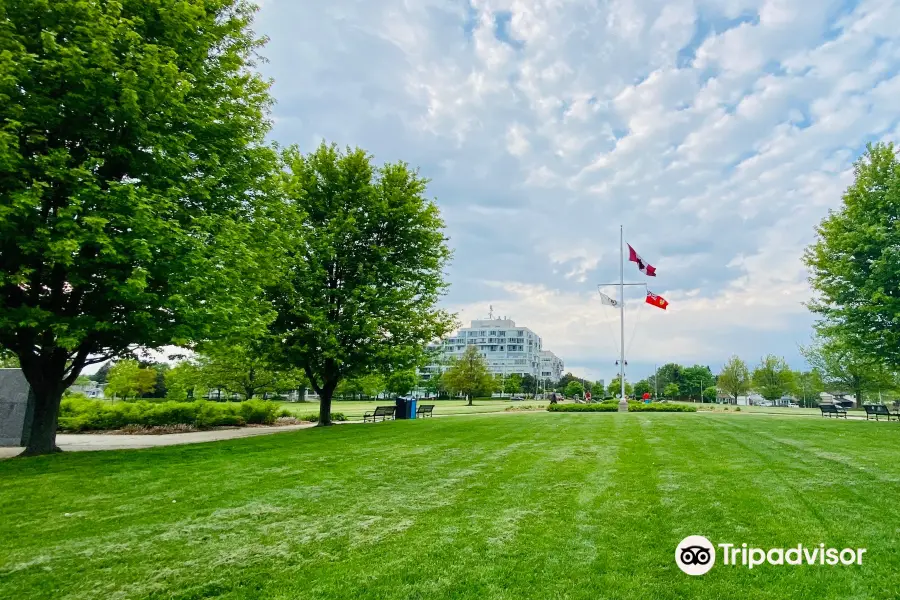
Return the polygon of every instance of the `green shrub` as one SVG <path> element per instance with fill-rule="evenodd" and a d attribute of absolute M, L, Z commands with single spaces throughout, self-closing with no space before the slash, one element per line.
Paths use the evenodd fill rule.
<path fill-rule="evenodd" d="M 245 419 L 248 424 L 273 424 L 276 418 L 279 408 L 277 404 L 273 402 L 260 400 L 250 400 L 239 403 L 239 415 Z"/>
<path fill-rule="evenodd" d="M 297 420 L 312 422 L 317 422 L 319 418 L 319 413 L 308 413 L 310 414 L 296 416 Z M 344 413 L 338 412 L 331 412 L 331 420 L 334 422 L 343 422 L 348 420 Z"/>
<path fill-rule="evenodd" d="M 248 424 L 273 424 L 280 409 L 276 403 L 258 400 L 236 403 L 216 403 L 203 400 L 188 402 L 159 401 L 155 402 L 142 401 L 111 403 L 107 401 L 71 397 L 62 400 L 57 428 L 66 431 L 88 431 L 120 429 L 126 426 L 160 427 L 176 425 L 188 425 L 200 429 L 221 426 L 242 426 Z"/>
<path fill-rule="evenodd" d="M 618 412 L 618 402 L 603 402 L 595 404 L 563 404 L 549 405 L 547 410 L 551 412 Z M 697 412 L 697 407 L 675 404 L 646 404 L 639 402 L 628 402 L 628 408 L 629 412 Z"/>

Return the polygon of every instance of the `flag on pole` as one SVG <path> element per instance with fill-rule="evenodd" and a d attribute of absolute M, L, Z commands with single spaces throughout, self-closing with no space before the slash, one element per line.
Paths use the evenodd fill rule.
<path fill-rule="evenodd" d="M 602 292 L 599 292 L 601 299 L 601 303 L 605 305 L 613 306 L 614 307 L 619 305 L 618 301 L 610 297 Z"/>
<path fill-rule="evenodd" d="M 656 268 L 644 261 L 628 243 L 629 255 L 629 261 L 634 262 L 637 264 L 640 271 L 648 276 L 655 277 L 656 275 Z"/>
<path fill-rule="evenodd" d="M 662 309 L 666 310 L 668 303 L 664 298 L 651 292 L 648 292 L 645 301 L 647 303 Z"/>

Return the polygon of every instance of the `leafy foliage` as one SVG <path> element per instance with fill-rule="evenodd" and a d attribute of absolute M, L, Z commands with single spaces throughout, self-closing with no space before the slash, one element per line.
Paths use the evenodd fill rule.
<path fill-rule="evenodd" d="M 208 391 L 203 382 L 203 377 L 198 363 L 188 360 L 184 360 L 171 368 L 165 373 L 167 392 L 166 398 L 173 401 L 184 401 L 189 399 L 199 399 Z"/>
<path fill-rule="evenodd" d="M 737 356 L 732 356 L 723 367 L 717 379 L 717 387 L 737 401 L 738 396 L 745 394 L 749 391 L 751 380 L 749 370 L 745 362 Z"/>
<path fill-rule="evenodd" d="M 392 372 L 385 380 L 385 389 L 391 394 L 395 396 L 404 396 L 411 392 L 416 386 L 418 379 L 415 369 L 405 369 Z"/>
<path fill-rule="evenodd" d="M 654 393 L 648 380 L 644 379 L 637 382 L 634 386 L 634 394 L 638 397 L 642 397 L 644 393 Z"/>
<path fill-rule="evenodd" d="M 663 391 L 664 397 L 669 398 L 675 398 L 679 396 L 680 390 L 678 384 L 673 382 L 666 385 Z"/>
<path fill-rule="evenodd" d="M 753 371 L 751 379 L 754 387 L 758 393 L 768 400 L 780 399 L 784 394 L 793 394 L 794 387 L 793 372 L 788 366 L 784 359 L 768 354 Z"/>
<path fill-rule="evenodd" d="M 104 391 L 105 395 L 109 397 L 115 396 L 125 399 L 143 395 L 153 390 L 156 385 L 157 374 L 155 370 L 146 368 L 141 368 L 137 360 L 128 359 L 119 361 L 109 370 L 108 379 L 108 384 Z"/>
<path fill-rule="evenodd" d="M 828 215 L 816 229 L 817 240 L 807 249 L 804 259 L 810 271 L 810 283 L 818 295 L 808 306 L 819 315 L 818 329 L 826 338 L 838 340 L 843 347 L 852 346 L 859 357 L 887 363 L 900 369 L 900 229 L 896 226 L 900 218 L 900 165 L 894 144 L 878 143 L 870 146 L 854 166 L 855 180 L 844 193 L 842 206 Z"/>
<path fill-rule="evenodd" d="M 523 383 L 522 375 L 517 374 L 511 374 L 504 378 L 503 383 L 503 392 L 508 393 L 518 393 L 522 391 Z"/>
<path fill-rule="evenodd" d="M 272 361 L 263 341 L 257 340 L 242 340 L 228 339 L 221 341 L 203 344 L 198 349 L 200 353 L 198 360 L 199 374 L 204 386 L 211 389 L 220 388 L 232 393 L 240 394 L 246 399 L 251 399 L 259 395 L 294 389 L 304 384 L 303 372 L 286 368 Z"/>
<path fill-rule="evenodd" d="M 116 2 L 55 2 L 36 0 L 3 3 L 0 21 L 0 346 L 16 353 L 37 400 L 27 454 L 53 451 L 60 396 L 86 365 L 122 354 L 136 346 L 155 347 L 214 336 L 220 327 L 262 317 L 255 302 L 267 254 L 258 251 L 268 230 L 266 180 L 273 169 L 275 154 L 265 146 L 269 84 L 251 70 L 262 42 L 250 30 L 254 7 L 242 0 L 203 2 L 124 0 Z"/>
<path fill-rule="evenodd" d="M 809 364 L 817 371 L 823 373 L 826 381 L 838 389 L 832 391 L 852 391 L 857 400 L 857 405 L 861 406 L 865 399 L 865 394 L 896 389 L 898 385 L 895 373 L 891 372 L 883 362 L 873 359 L 862 353 L 855 347 L 842 340 L 831 340 L 818 336 L 810 346 L 801 349 Z"/>
<path fill-rule="evenodd" d="M 454 362 L 444 374 L 445 385 L 451 392 L 462 394 L 468 397 L 468 404 L 472 405 L 473 399 L 478 396 L 489 396 L 493 387 L 493 378 L 490 373 L 484 358 L 475 345 L 469 345 L 459 359 Z"/>
<path fill-rule="evenodd" d="M 110 403 L 105 401 L 68 398 L 62 401 L 58 429 L 65 431 L 87 431 L 120 429 L 129 425 L 157 426 L 174 425 L 189 425 L 199 428 L 253 424 L 273 424 L 278 415 L 279 407 L 277 403 L 254 400 L 238 403 L 219 403 L 203 401 L 191 402 L 148 402 Z"/>
<path fill-rule="evenodd" d="M 621 393 L 621 386 L 620 379 L 617 375 L 608 385 L 608 393 L 613 396 L 620 395 Z M 626 380 L 625 385 L 625 390 L 626 396 L 631 396 L 633 393 L 633 387 L 630 382 Z"/>
<path fill-rule="evenodd" d="M 574 397 L 582 395 L 584 390 L 581 381 L 570 381 L 566 387 L 564 393 L 566 397 Z"/>
<path fill-rule="evenodd" d="M 330 424 L 331 398 L 340 380 L 376 371 L 385 372 L 413 367 L 423 354 L 426 344 L 448 333 L 455 323 L 451 315 L 435 306 L 445 289 L 444 270 L 450 257 L 437 204 L 425 197 L 426 181 L 402 162 L 375 167 L 370 156 L 360 149 L 342 151 L 324 144 L 306 157 L 293 148 L 285 152 L 284 190 L 294 215 L 296 237 L 288 241 L 288 262 L 282 278 L 268 294 L 278 314 L 270 330 L 283 343 L 286 364 L 304 369 L 310 383 L 320 397 L 320 424 Z"/>

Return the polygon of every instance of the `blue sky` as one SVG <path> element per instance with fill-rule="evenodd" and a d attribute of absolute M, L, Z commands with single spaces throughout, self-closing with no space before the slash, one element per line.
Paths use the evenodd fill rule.
<path fill-rule="evenodd" d="M 446 305 L 466 321 L 487 316 L 488 307 L 536 330 L 575 374 L 609 380 L 616 370 L 618 316 L 599 302 L 595 284 L 618 279 L 618 228 L 659 274 L 650 287 L 672 303 L 666 312 L 644 305 L 641 293 L 632 290 L 627 306 L 626 341 L 632 380 L 668 361 L 708 364 L 716 369 L 733 353 L 753 364 L 770 351 L 801 367 L 798 345 L 808 341 L 812 319 L 802 303 L 811 295 L 800 258 L 819 220 L 836 205 L 852 177 L 852 162 L 870 140 L 900 141 L 897 99 L 900 95 L 900 5 L 896 0 L 831 1 L 741 0 L 304 0 L 264 0 L 255 28 L 270 39 L 261 70 L 274 79 L 273 139 L 309 150 L 322 140 L 366 148 L 379 162 L 403 160 L 419 167 L 443 212 L 455 253 Z M 642 278 L 632 265 L 625 266 L 630 281 Z"/>

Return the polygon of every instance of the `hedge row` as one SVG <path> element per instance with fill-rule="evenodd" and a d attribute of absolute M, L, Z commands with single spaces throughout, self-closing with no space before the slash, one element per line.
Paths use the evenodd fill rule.
<path fill-rule="evenodd" d="M 236 403 L 223 403 L 203 401 L 185 402 L 127 402 L 111 403 L 107 401 L 67 398 L 62 401 L 58 423 L 58 430 L 75 432 L 119 429 L 128 425 L 153 427 L 157 426 L 190 425 L 200 429 L 221 426 L 241 426 L 249 424 L 273 424 L 282 411 L 275 402 L 252 400 Z"/>
<path fill-rule="evenodd" d="M 618 402 L 602 402 L 604 403 L 584 404 L 552 404 L 548 406 L 547 410 L 551 412 L 618 412 Z M 628 402 L 628 408 L 629 412 L 696 412 L 696 407 L 677 404 L 646 404 L 638 402 Z"/>

